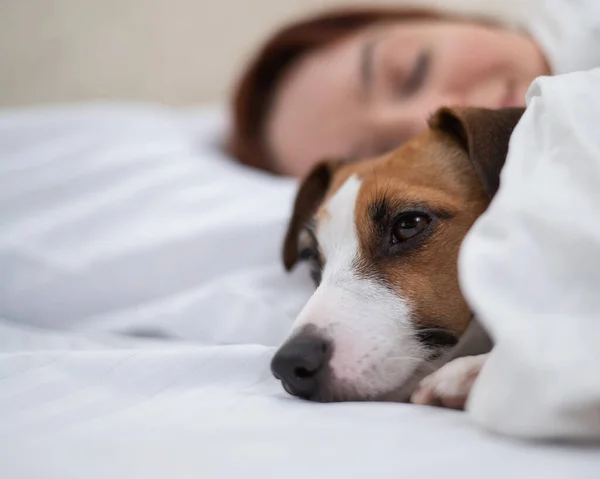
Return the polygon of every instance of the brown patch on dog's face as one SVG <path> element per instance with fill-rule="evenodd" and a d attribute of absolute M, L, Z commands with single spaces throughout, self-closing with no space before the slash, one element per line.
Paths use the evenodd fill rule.
<path fill-rule="evenodd" d="M 485 209 L 489 201 L 470 163 L 467 153 L 440 131 L 430 131 L 424 135 L 383 158 L 369 163 L 350 167 L 362 180 L 355 211 L 355 218 L 360 246 L 359 270 L 361 275 L 380 279 L 412 305 L 414 326 L 419 330 L 438 328 L 448 330 L 458 338 L 466 330 L 472 315 L 460 291 L 457 272 L 458 251 L 465 235 L 476 219 Z M 428 224 L 417 227 L 418 233 L 412 237 L 398 241 L 394 231 L 402 233 L 401 222 L 415 219 Z"/>

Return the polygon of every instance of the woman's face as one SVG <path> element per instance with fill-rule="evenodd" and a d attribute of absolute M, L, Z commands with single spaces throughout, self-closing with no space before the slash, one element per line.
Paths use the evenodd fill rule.
<path fill-rule="evenodd" d="M 429 115 L 442 105 L 456 105 L 495 108 L 510 106 L 523 106 L 526 90 L 535 77 L 549 73 L 544 57 L 533 40 L 522 34 L 476 24 L 433 20 L 388 24 L 363 30 L 339 42 L 307 55 L 292 68 L 280 85 L 266 127 L 267 143 L 275 159 L 277 173 L 302 176 L 316 163 L 326 157 L 351 160 L 381 154 L 423 130 Z"/>

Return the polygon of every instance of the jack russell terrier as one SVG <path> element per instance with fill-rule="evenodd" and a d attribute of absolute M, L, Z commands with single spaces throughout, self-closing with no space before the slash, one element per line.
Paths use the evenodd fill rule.
<path fill-rule="evenodd" d="M 361 400 L 404 401 L 463 409 L 470 388 L 486 358 L 485 354 L 467 356 L 458 352 L 475 320 L 460 291 L 457 273 L 457 257 L 462 240 L 477 218 L 484 212 L 497 189 L 511 134 L 524 110 L 517 108 L 494 110 L 467 108 L 442 108 L 430 119 L 428 131 L 383 157 L 352 164 L 324 162 L 316 166 L 304 180 L 298 192 L 284 244 L 283 259 L 287 271 L 300 261 L 308 261 L 317 289 L 294 322 L 291 334 L 272 359 L 271 370 L 289 394 L 316 401 L 356 401 Z M 483 339 L 472 348 L 479 353 L 488 353 L 492 343 Z"/>

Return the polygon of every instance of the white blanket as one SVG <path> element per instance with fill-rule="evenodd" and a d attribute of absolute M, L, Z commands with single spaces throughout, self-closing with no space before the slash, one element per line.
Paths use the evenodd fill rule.
<path fill-rule="evenodd" d="M 497 343 L 477 383 L 469 405 L 471 416 L 479 423 L 495 431 L 519 436 L 569 439 L 600 438 L 600 69 L 536 80 L 528 92 L 528 108 L 512 136 L 508 158 L 502 173 L 500 189 L 487 212 L 480 218 L 463 243 L 460 264 L 462 285 L 468 299 Z"/>
<path fill-rule="evenodd" d="M 334 477 L 505 478 L 510 476 L 554 478 L 598 478 L 600 455 L 597 449 L 517 443 L 481 432 L 462 413 L 408 405 L 365 403 L 324 405 L 304 402 L 287 396 L 269 373 L 269 358 L 312 289 L 305 270 L 286 276 L 279 264 L 280 242 L 297 184 L 241 168 L 220 153 L 217 146 L 224 119 L 219 109 L 186 114 L 136 105 L 91 106 L 6 112 L 0 119 L 0 478 L 197 478 Z"/>

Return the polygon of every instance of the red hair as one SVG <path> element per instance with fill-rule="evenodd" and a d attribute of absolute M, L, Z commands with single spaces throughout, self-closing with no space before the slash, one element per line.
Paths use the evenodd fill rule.
<path fill-rule="evenodd" d="M 434 18 L 439 16 L 422 10 L 413 10 L 390 8 L 364 8 L 366 9 L 337 10 L 306 18 L 286 26 L 277 32 L 266 42 L 247 66 L 240 79 L 232 99 L 232 127 L 227 146 L 230 153 L 243 163 L 253 167 L 269 170 L 272 162 L 264 132 L 264 128 L 273 98 L 284 75 L 301 57 L 317 49 L 346 37 L 351 34 L 374 24 L 392 21 L 402 21 Z"/>

